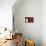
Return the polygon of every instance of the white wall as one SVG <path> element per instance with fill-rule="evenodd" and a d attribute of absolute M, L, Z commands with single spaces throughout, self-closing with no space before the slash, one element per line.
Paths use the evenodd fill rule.
<path fill-rule="evenodd" d="M 42 46 L 46 46 L 46 0 L 42 0 L 41 3 L 41 34 L 42 42 Z"/>
<path fill-rule="evenodd" d="M 21 5 L 19 5 L 19 6 L 17 5 L 15 3 L 14 8 L 16 8 L 14 12 L 15 12 L 15 14 L 16 16 L 15 16 L 15 26 L 19 31 L 24 33 L 24 37 L 25 35 L 27 36 L 26 34 L 28 34 L 28 33 L 31 34 L 32 37 L 31 38 L 36 36 L 35 34 L 37 33 L 35 33 L 36 32 L 38 31 L 40 34 L 37 35 L 40 35 L 41 34 L 41 37 L 39 36 L 41 39 L 42 46 L 46 46 L 46 0 L 41 0 L 41 12 L 40 12 L 39 6 L 40 7 L 40 4 L 39 3 L 40 0 L 29 0 L 32 1 L 32 2 L 29 3 L 25 3 L 25 2 L 24 3 L 22 2 Z M 33 15 L 35 16 L 35 24 L 26 24 L 24 23 L 24 18 L 25 16 L 30 16 L 30 15 L 32 16 Z M 30 10 L 30 8 L 32 9 L 29 5 L 33 5 L 34 4 L 34 7 L 32 6 L 34 8 L 32 11 Z M 35 5 L 39 5 L 37 9 L 37 12 L 34 10 L 35 9 Z M 36 26 L 38 26 L 40 28 L 40 30 L 38 28 L 36 29 Z M 36 1 L 37 3 L 35 4 L 33 2 L 35 2 Z M 33 29 L 29 29 L 33 27 Z M 16 6 L 18 6 L 18 7 L 16 8 Z M 40 22 L 40 25 L 38 24 Z M 34 14 L 32 14 L 34 12 Z M 39 15 L 41 13 L 41 15 Z M 32 34 L 34 32 L 34 34 Z M 31 14 L 30 11 L 31 11 Z M 39 18 L 40 18 L 40 21 Z M 39 37 L 38 40 L 39 40 Z M 31 4 L 31 3 L 33 3 Z M 21 6 L 19 7 L 19 6 Z M 16 13 L 16 12 L 18 12 Z M 37 12 L 39 12 L 37 13 Z M 39 17 L 37 18 L 37 17 Z M 36 19 L 38 19 L 36 20 Z M 16 20 L 18 20 L 16 21 Z M 36 24 L 36 23 L 38 23 Z M 37 25 L 35 26 L 35 25 Z M 33 31 L 33 30 L 35 30 Z M 27 33 L 25 34 L 25 33 Z M 38 1 L 38 2 L 37 2 Z M 28 4 L 28 5 L 27 4 Z M 15 5 L 16 5 L 16 6 Z M 29 6 L 29 7 L 28 6 Z M 37 7 L 37 6 L 36 6 Z M 30 8 L 29 8 L 30 7 Z M 28 9 L 29 8 L 29 9 Z M 38 10 L 39 10 L 39 11 Z M 33 11 L 33 12 L 32 11 Z M 34 12 L 35 11 L 35 12 Z M 35 12 L 36 12 L 36 13 Z M 39 14 L 38 13 L 39 13 Z M 39 20 L 39 21 L 38 20 Z M 39 26 L 38 26 L 39 25 Z M 35 28 L 34 27 L 35 27 Z M 38 30 L 39 30 L 39 31 Z M 34 36 L 35 35 L 35 36 Z M 36 40 L 36 39 L 35 40 Z"/>
<path fill-rule="evenodd" d="M 15 7 L 14 8 L 13 10 L 16 10 L 14 11 L 15 21 L 15 27 L 18 31 L 23 33 L 25 38 L 28 37 L 26 38 L 31 39 L 35 41 L 36 42 L 36 46 L 42 46 L 40 44 L 41 40 L 41 36 L 40 32 L 41 34 L 40 22 L 41 10 L 41 0 L 23 0 L 23 1 L 20 5 L 19 4 L 17 8 Z M 34 23 L 25 23 L 25 17 L 28 17 L 26 16 L 34 17 Z M 13 6 L 17 6 L 15 5 Z"/>
<path fill-rule="evenodd" d="M 15 0 L 0 0 L 0 27 L 6 27 L 10 29 L 12 28 L 12 8 L 13 4 L 17 1 Z"/>

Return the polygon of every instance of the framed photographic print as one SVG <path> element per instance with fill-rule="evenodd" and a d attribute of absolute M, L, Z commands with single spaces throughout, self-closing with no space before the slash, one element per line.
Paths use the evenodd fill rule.
<path fill-rule="evenodd" d="M 25 17 L 25 23 L 34 23 L 34 17 Z"/>

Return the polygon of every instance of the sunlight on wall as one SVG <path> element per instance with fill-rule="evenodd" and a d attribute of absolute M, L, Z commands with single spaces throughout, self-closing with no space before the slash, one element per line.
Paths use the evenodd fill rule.
<path fill-rule="evenodd" d="M 11 28 L 12 26 L 12 18 L 11 9 L 5 9 L 0 12 L 1 13 L 0 16 L 0 26 L 3 27 Z M 9 10 L 9 11 L 8 12 L 8 10 Z"/>
<path fill-rule="evenodd" d="M 16 0 L 0 0 L 0 27 L 8 27 L 6 28 L 12 29 L 12 7 Z"/>

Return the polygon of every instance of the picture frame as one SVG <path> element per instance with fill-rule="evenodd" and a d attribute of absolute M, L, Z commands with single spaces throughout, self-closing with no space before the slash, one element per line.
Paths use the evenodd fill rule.
<path fill-rule="evenodd" d="M 25 17 L 25 23 L 34 23 L 34 17 Z"/>

